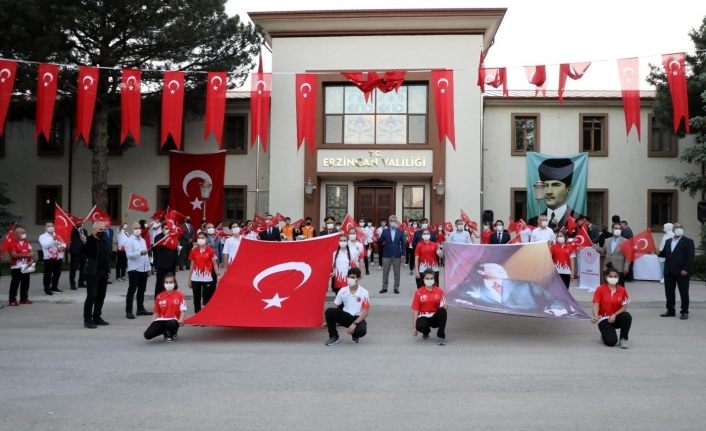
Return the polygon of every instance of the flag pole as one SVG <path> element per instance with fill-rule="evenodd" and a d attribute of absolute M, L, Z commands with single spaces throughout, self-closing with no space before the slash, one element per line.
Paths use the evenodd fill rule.
<path fill-rule="evenodd" d="M 257 145 L 256 156 L 256 175 L 255 188 L 256 186 L 255 193 L 255 213 L 259 213 L 259 196 L 260 190 L 259 185 L 260 151 L 260 138 L 258 135 L 256 145 Z"/>

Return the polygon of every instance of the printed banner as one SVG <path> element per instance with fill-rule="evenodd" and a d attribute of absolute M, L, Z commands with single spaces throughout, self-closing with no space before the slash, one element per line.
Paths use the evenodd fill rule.
<path fill-rule="evenodd" d="M 534 152 L 527 152 L 527 213 L 528 223 L 536 226 L 538 215 L 546 215 L 551 224 L 552 218 L 557 219 L 559 229 L 565 227 L 570 215 L 575 219 L 581 215 L 586 215 L 587 197 L 588 154 L 584 153 L 563 157 L 556 157 Z M 541 180 L 545 186 L 545 199 L 539 201 L 535 199 L 535 192 L 533 186 L 537 180 Z"/>
<path fill-rule="evenodd" d="M 578 272 L 579 276 L 579 288 L 593 291 L 597 289 L 601 282 L 600 261 L 600 256 L 598 252 L 591 247 L 585 247 L 580 249 L 576 255 L 577 259 Z"/>
<path fill-rule="evenodd" d="M 576 302 L 564 285 L 553 264 L 548 247 L 545 243 L 538 243 L 503 245 L 472 245 L 448 243 L 444 245 L 445 261 L 445 285 L 448 304 L 460 307 L 492 312 L 526 316 L 577 319 L 588 319 L 589 317 Z"/>

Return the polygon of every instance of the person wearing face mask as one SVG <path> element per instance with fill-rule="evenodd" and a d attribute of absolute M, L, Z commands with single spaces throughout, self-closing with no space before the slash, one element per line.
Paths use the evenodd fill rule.
<path fill-rule="evenodd" d="M 31 266 L 34 262 L 32 247 L 26 233 L 25 228 L 18 226 L 13 230 L 14 240 L 10 242 L 8 252 L 10 256 L 11 279 L 9 293 L 9 306 L 17 306 L 21 304 L 32 304 L 28 297 L 28 293 L 30 286 L 30 273 L 22 270 Z M 19 288 L 20 302 L 17 301 L 17 294 Z"/>
<path fill-rule="evenodd" d="M 84 303 L 84 309 L 83 313 L 84 321 L 84 327 L 94 329 L 98 326 L 104 326 L 110 324 L 101 318 L 101 314 L 106 294 L 110 265 L 110 251 L 104 239 L 105 222 L 100 221 L 93 223 L 90 236 L 81 236 L 81 240 L 87 259 L 84 274 L 87 284 L 86 299 Z"/>
<path fill-rule="evenodd" d="M 663 230 L 664 234 L 661 240 L 660 247 L 659 245 L 658 253 L 660 253 L 664 250 L 667 239 L 671 239 L 675 236 L 673 231 L 674 225 L 671 223 L 665 223 L 663 226 Z M 665 265 L 665 258 L 659 256 L 660 268 L 660 273 L 663 274 Z M 664 276 L 660 281 L 661 284 L 664 284 Z"/>
<path fill-rule="evenodd" d="M 413 242 L 415 234 L 419 231 L 418 223 L 414 220 L 410 220 L 408 224 L 408 228 L 405 237 L 406 241 L 405 260 L 406 265 L 409 267 L 409 274 L 414 275 L 414 248 Z"/>
<path fill-rule="evenodd" d="M 81 226 L 82 220 L 77 225 L 77 227 L 71 230 L 71 237 L 68 249 L 69 250 L 70 260 L 69 281 L 71 290 L 77 290 L 76 279 L 76 274 L 78 271 L 78 287 L 86 287 L 83 271 L 86 263 L 86 257 L 83 251 L 82 243 L 80 239 L 81 235 L 88 236 L 88 231 Z"/>
<path fill-rule="evenodd" d="M 58 287 L 64 256 L 64 252 L 66 249 L 66 244 L 55 233 L 55 228 L 52 222 L 45 223 L 45 233 L 39 236 L 38 240 L 42 248 L 44 268 L 43 273 L 43 284 L 45 294 L 50 296 L 54 293 L 59 293 L 63 292 Z"/>
<path fill-rule="evenodd" d="M 145 339 L 149 340 L 162 335 L 165 342 L 174 342 L 178 332 L 179 326 L 183 325 L 185 312 L 187 309 L 185 298 L 183 294 L 177 290 L 178 288 L 174 274 L 166 274 L 164 281 L 165 290 L 160 293 L 155 299 L 154 304 L 154 316 L 150 324 L 144 334 Z"/>
<path fill-rule="evenodd" d="M 387 219 L 380 219 L 379 226 L 375 229 L 374 240 L 374 247 L 378 253 L 378 265 L 377 270 L 382 270 L 382 266 L 383 260 L 382 250 L 379 248 L 378 241 L 382 234 L 383 230 L 387 228 Z"/>
<path fill-rule="evenodd" d="M 412 320 L 413 324 L 412 335 L 416 337 L 421 331 L 423 339 L 428 339 L 432 328 L 438 328 L 437 333 L 437 341 L 439 345 L 446 345 L 446 340 L 445 329 L 447 318 L 447 307 L 444 291 L 438 286 L 437 277 L 433 270 L 427 269 L 422 274 L 424 287 L 418 289 L 415 293 L 412 304 Z"/>
<path fill-rule="evenodd" d="M 533 230 L 530 235 L 530 242 L 545 242 L 550 245 L 554 243 L 556 238 L 554 231 L 549 227 L 549 222 L 546 215 L 540 215 L 538 218 L 538 225 L 539 227 Z"/>
<path fill-rule="evenodd" d="M 434 281 L 438 286 L 439 282 L 439 257 L 443 255 L 437 243 L 431 240 L 431 235 L 429 229 L 424 228 L 422 231 L 421 240 L 415 249 L 415 279 L 418 290 L 423 284 L 422 275 L 428 270 L 432 271 L 434 277 Z"/>
<path fill-rule="evenodd" d="M 287 241 L 293 241 L 295 237 L 294 232 L 294 227 L 291 223 L 291 218 L 287 216 L 284 220 L 285 225 L 283 226 L 281 230 L 282 240 Z"/>
<path fill-rule="evenodd" d="M 125 251 L 125 244 L 132 234 L 128 229 L 129 227 L 127 223 L 123 222 L 121 228 L 117 234 L 116 271 L 116 281 L 125 281 L 125 277 L 127 273 L 127 259 Z"/>
<path fill-rule="evenodd" d="M 226 264 L 230 265 L 236 256 L 241 242 L 241 229 L 239 223 L 233 221 L 230 226 L 231 235 L 225 242 L 223 249 L 223 259 Z"/>
<path fill-rule="evenodd" d="M 593 324 L 597 323 L 603 341 L 606 346 L 614 347 L 616 344 L 623 349 L 628 349 L 628 335 L 631 325 L 632 319 L 631 315 L 627 311 L 627 305 L 630 301 L 628 294 L 625 288 L 619 284 L 619 278 L 620 272 L 614 268 L 610 268 L 604 272 L 606 282 L 598 287 L 594 294 L 593 300 L 592 319 Z M 617 335 L 616 329 L 620 329 L 620 336 Z"/>
<path fill-rule="evenodd" d="M 572 273 L 573 275 L 573 259 L 575 256 L 573 246 L 566 242 L 566 236 L 562 231 L 556 234 L 556 243 L 551 246 L 550 249 L 551 256 L 556 269 L 567 289 L 569 289 Z"/>
<path fill-rule="evenodd" d="M 136 294 L 137 311 L 137 315 L 148 315 L 152 314 L 145 309 L 144 304 L 144 296 L 151 267 L 146 243 L 144 239 L 141 235 L 141 229 L 139 223 L 132 223 L 132 235 L 125 243 L 125 250 L 127 261 L 128 287 L 126 298 L 126 306 L 125 310 L 127 319 L 135 319 L 133 312 L 133 299 Z"/>
<path fill-rule="evenodd" d="M 501 220 L 497 220 L 495 223 L 495 227 L 494 232 L 492 232 L 489 238 L 489 244 L 505 244 L 509 243 L 510 239 L 510 235 L 504 228 L 504 222 Z"/>
<path fill-rule="evenodd" d="M 675 288 L 678 288 L 681 302 L 680 319 L 687 320 L 689 312 L 689 281 L 690 277 L 693 273 L 693 268 L 695 253 L 695 248 L 694 241 L 684 235 L 684 229 L 682 223 L 674 223 L 674 236 L 666 241 L 663 250 L 659 253 L 659 257 L 665 258 L 663 275 L 664 279 L 667 312 L 661 314 L 661 317 L 668 317 L 675 316 L 676 307 Z"/>
<path fill-rule="evenodd" d="M 362 216 L 359 221 L 359 229 L 361 229 L 365 236 L 363 244 L 364 251 L 363 254 L 363 262 L 365 266 L 366 275 L 369 275 L 370 259 L 372 256 L 372 238 L 374 234 L 374 230 L 372 227 L 372 223 L 366 221 Z"/>
<path fill-rule="evenodd" d="M 208 236 L 206 232 L 200 232 L 197 237 L 197 246 L 192 249 L 189 258 L 191 262 L 191 268 L 189 276 L 189 287 L 193 290 L 194 310 L 197 314 L 201 309 L 203 300 L 204 307 L 207 304 L 215 290 L 215 286 L 213 285 L 214 277 L 218 275 L 218 263 L 216 254 L 212 247 L 208 245 L 207 240 Z"/>
<path fill-rule="evenodd" d="M 355 228 L 350 228 L 348 232 L 348 246 L 350 250 L 351 258 L 351 267 L 361 268 L 364 263 L 365 249 L 364 245 L 359 241 L 357 235 L 359 231 Z"/>
<path fill-rule="evenodd" d="M 417 246 L 422 240 L 423 231 L 428 229 L 430 236 L 430 241 L 436 243 L 437 241 L 436 231 L 429 229 L 429 222 L 427 218 L 425 218 L 420 221 L 419 229 L 414 233 L 412 240 L 412 249 L 413 257 L 416 250 Z M 414 260 L 414 257 L 411 258 Z"/>
<path fill-rule="evenodd" d="M 149 225 L 146 220 L 139 220 L 140 227 L 141 229 L 141 236 L 145 241 L 146 244 L 148 248 L 150 248 L 152 243 L 151 241 L 150 234 L 150 230 Z"/>
<path fill-rule="evenodd" d="M 335 228 L 335 220 L 332 216 L 327 216 L 324 220 L 324 227 L 322 227 L 320 235 L 327 235 L 331 234 L 338 233 L 338 229 Z"/>
<path fill-rule="evenodd" d="M 324 345 L 331 346 L 339 343 L 339 335 L 336 326 L 337 324 L 347 328 L 347 333 L 351 335 L 353 343 L 358 343 L 361 338 L 367 334 L 367 324 L 366 319 L 369 312 L 370 304 L 368 291 L 360 285 L 360 280 L 362 276 L 359 268 L 351 268 L 347 273 L 346 286 L 340 289 L 336 295 L 334 302 L 335 307 L 328 308 L 325 312 L 325 318 L 329 334 L 329 338 Z"/>
<path fill-rule="evenodd" d="M 394 283 L 394 293 L 399 294 L 400 277 L 401 259 L 405 252 L 405 245 L 406 243 L 404 230 L 398 229 L 398 221 L 395 215 L 389 216 L 389 228 L 385 228 L 382 232 L 378 240 L 378 247 L 383 257 L 382 260 L 383 273 L 382 288 L 379 293 L 385 293 L 388 291 L 390 267 L 393 267 Z"/>
<path fill-rule="evenodd" d="M 169 223 L 163 222 L 161 225 L 161 233 L 155 236 L 155 246 L 152 247 L 152 260 L 154 269 L 155 277 L 154 295 L 155 297 L 164 290 L 164 277 L 169 273 L 176 273 L 178 266 L 179 254 L 178 247 L 173 249 L 170 247 L 165 246 L 165 240 L 163 239 L 171 234 Z M 138 309 L 138 316 L 140 314 Z"/>
<path fill-rule="evenodd" d="M 266 216 L 266 229 L 259 234 L 259 239 L 265 241 L 282 241 L 281 234 L 279 227 L 275 225 L 273 221 L 273 217 L 268 213 Z"/>
<path fill-rule="evenodd" d="M 304 226 L 301 228 L 302 234 L 305 239 L 311 239 L 316 237 L 317 235 L 316 228 L 313 226 L 311 217 L 306 217 Z"/>
<path fill-rule="evenodd" d="M 188 256 L 193 246 L 194 228 L 191 223 L 191 219 L 187 216 L 184 220 L 182 228 L 182 233 L 179 239 L 179 244 L 181 247 L 179 254 L 179 265 L 182 270 L 188 269 Z"/>
<path fill-rule="evenodd" d="M 246 221 L 245 232 L 245 238 L 256 240 L 260 239 L 259 238 L 259 235 L 251 219 Z"/>
<path fill-rule="evenodd" d="M 481 238 L 481 244 L 490 244 L 491 238 L 491 237 L 495 231 L 491 229 L 490 224 L 486 223 L 484 223 L 482 227 L 482 231 L 480 236 Z"/>
<path fill-rule="evenodd" d="M 456 230 L 448 234 L 446 238 L 447 242 L 458 244 L 472 244 L 472 240 L 469 232 L 464 229 L 464 223 L 460 218 L 455 221 Z"/>
<path fill-rule="evenodd" d="M 162 222 L 165 220 L 156 219 L 151 222 L 149 227 L 150 243 L 152 244 L 156 243 L 155 238 L 160 232 L 161 234 L 161 228 Z"/>
<path fill-rule="evenodd" d="M 351 252 L 351 248 L 348 245 L 348 241 L 345 235 L 339 235 L 339 246 L 333 254 L 333 262 L 331 276 L 331 286 L 332 290 L 336 295 L 343 287 L 347 286 L 346 278 L 349 270 L 358 266 L 354 264 L 355 261 Z"/>
<path fill-rule="evenodd" d="M 612 228 L 612 237 L 604 241 L 604 245 L 601 246 L 594 244 L 593 248 L 597 250 L 601 255 L 605 256 L 604 269 L 614 268 L 620 272 L 621 270 L 619 284 L 624 286 L 624 281 L 623 277 L 629 272 L 629 263 L 625 257 L 621 249 L 621 245 L 627 240 L 621 236 L 621 227 L 619 223 L 613 223 Z"/>

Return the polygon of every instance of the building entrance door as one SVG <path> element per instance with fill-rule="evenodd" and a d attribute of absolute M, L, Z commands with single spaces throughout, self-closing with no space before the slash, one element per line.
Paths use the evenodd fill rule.
<path fill-rule="evenodd" d="M 395 208 L 395 190 L 394 186 L 356 186 L 355 201 L 355 212 L 354 217 L 358 220 L 363 216 L 366 220 L 371 220 L 376 227 L 381 219 L 387 219 L 390 215 L 394 214 Z"/>

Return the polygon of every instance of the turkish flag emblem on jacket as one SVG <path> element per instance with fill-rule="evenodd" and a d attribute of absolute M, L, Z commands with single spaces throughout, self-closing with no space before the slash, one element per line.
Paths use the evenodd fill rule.
<path fill-rule="evenodd" d="M 192 220 L 201 220 L 204 215 L 209 222 L 217 222 L 223 219 L 223 197 L 225 158 L 225 151 L 207 154 L 194 154 L 171 151 L 170 156 L 170 198 L 169 207 L 186 216 L 190 216 Z M 202 197 L 201 190 L 201 183 L 211 183 L 211 189 L 207 200 Z"/>
<path fill-rule="evenodd" d="M 332 255 L 338 244 L 338 236 L 330 235 L 302 241 L 274 242 L 243 239 L 236 258 L 221 279 L 214 295 L 206 306 L 197 314 L 185 322 L 189 324 L 200 325 L 251 327 L 318 327 L 322 324 L 324 303 L 332 266 Z"/>

